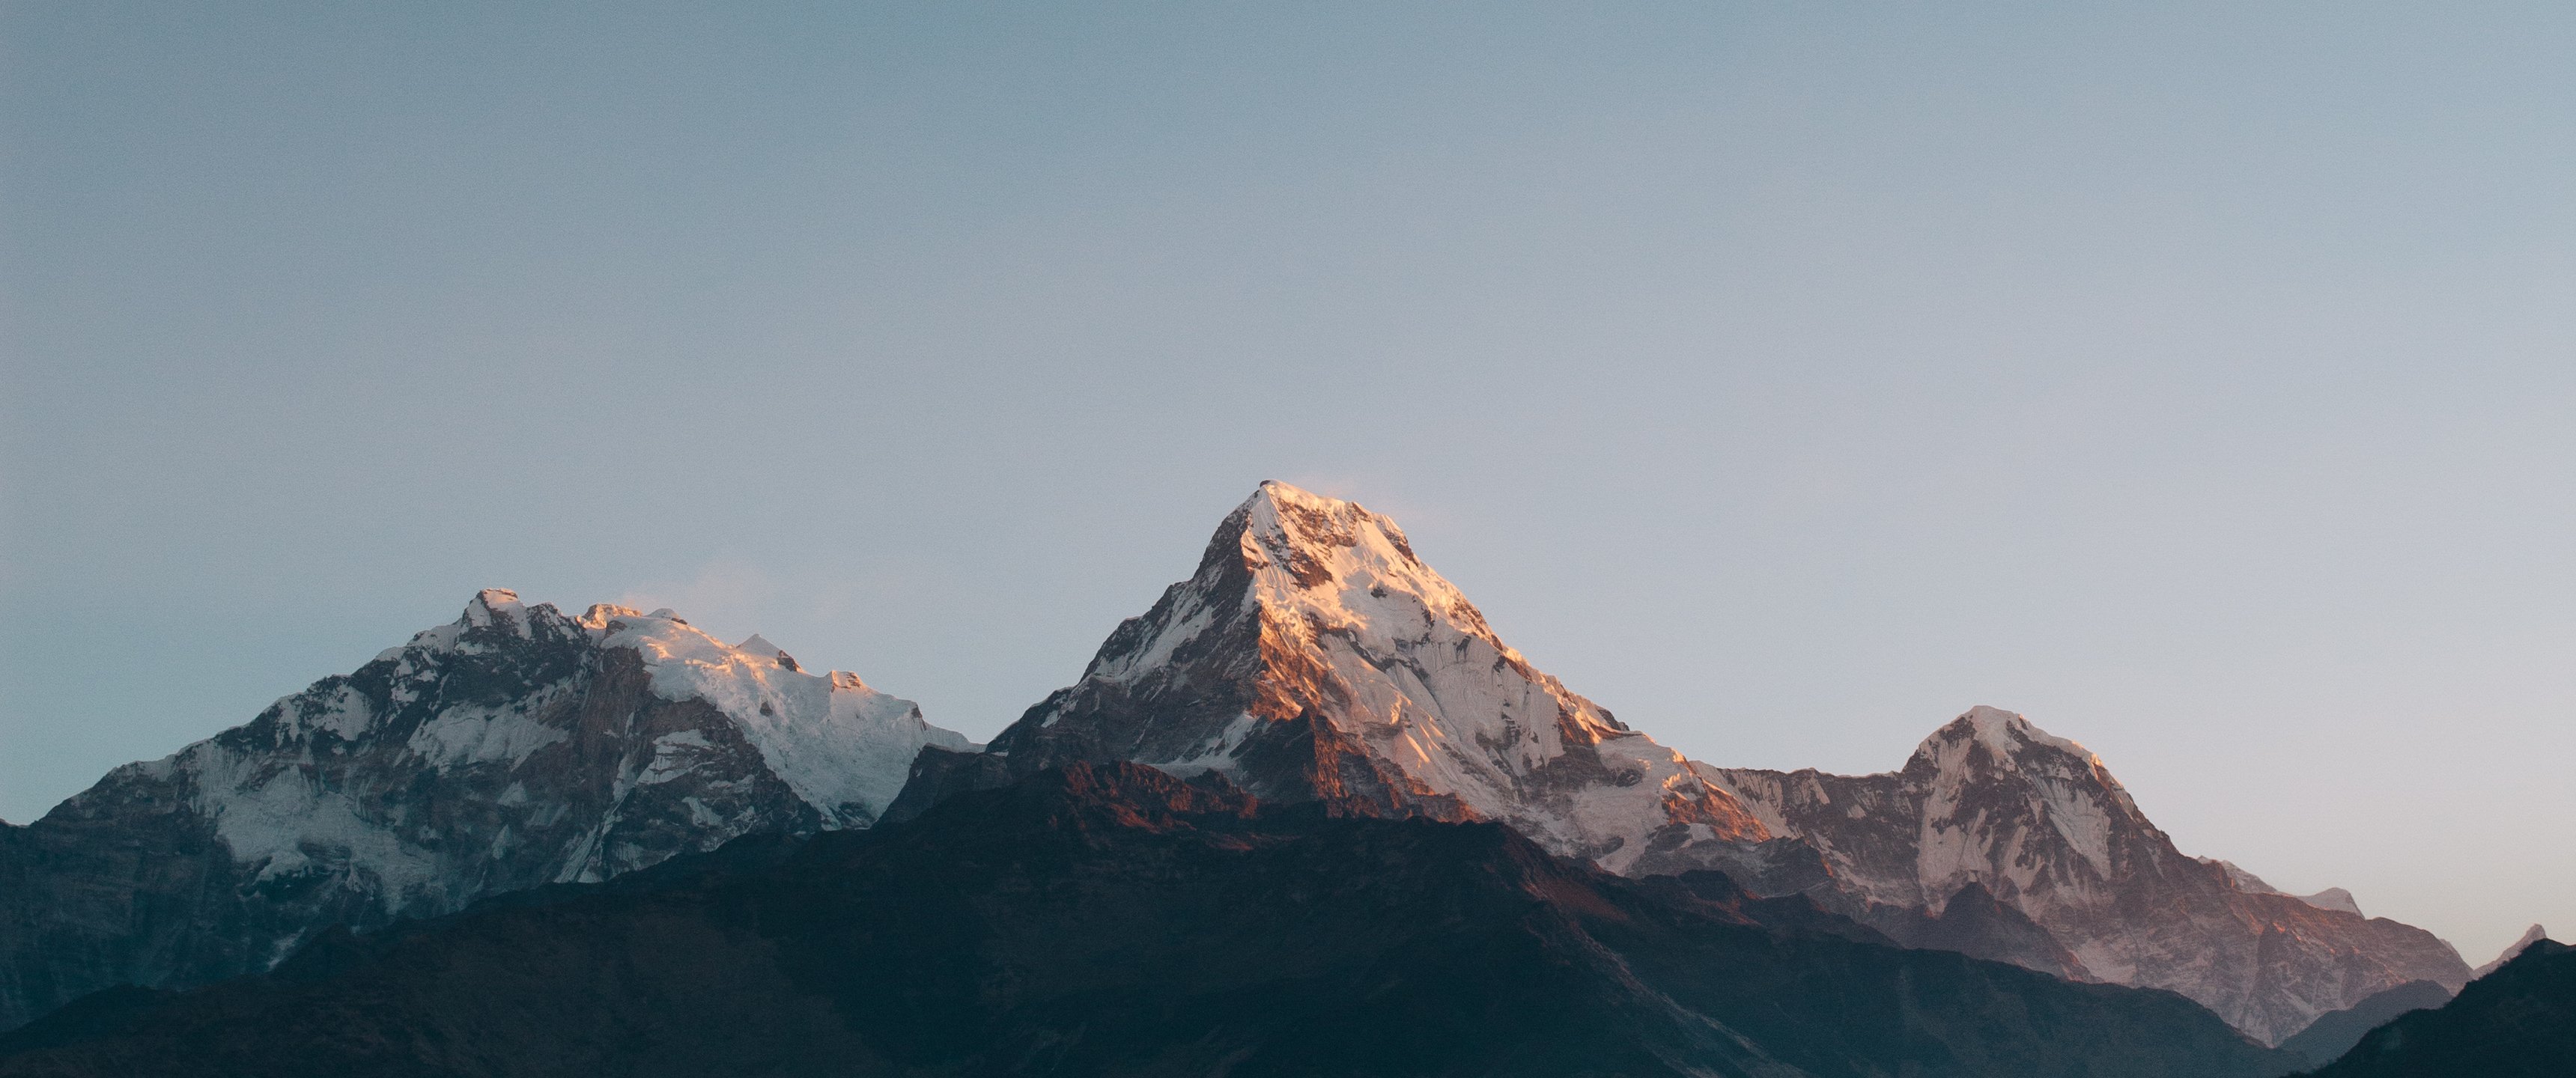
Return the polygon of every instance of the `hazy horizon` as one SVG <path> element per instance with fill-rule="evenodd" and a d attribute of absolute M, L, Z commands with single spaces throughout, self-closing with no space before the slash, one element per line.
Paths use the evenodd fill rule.
<path fill-rule="evenodd" d="M 0 818 L 23 824 L 124 761 L 161 757 L 455 614 L 483 586 L 558 605 L 671 606 L 730 642 L 759 631 L 810 667 L 848 668 L 979 740 L 1075 677 L 1105 634 L 1190 570 L 1219 517 L 1271 477 L 1385 512 L 1530 661 L 1686 756 L 1726 765 L 1880 772 L 1970 705 L 2001 706 L 2094 750 L 2186 853 L 2230 859 L 2290 892 L 2349 887 L 2363 910 L 2432 929 L 2478 964 L 2534 923 L 2576 923 L 2576 290 L 2576 10 L 2548 4 L 1842 10 L 1750 6 L 1197 8 L 445 7 L 432 11 L 28 4 L 0 8 L 0 599 Z"/>

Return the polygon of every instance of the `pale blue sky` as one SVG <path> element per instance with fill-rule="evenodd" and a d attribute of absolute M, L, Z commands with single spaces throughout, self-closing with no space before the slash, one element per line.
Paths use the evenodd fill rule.
<path fill-rule="evenodd" d="M 26 821 L 121 761 L 167 754 L 506 585 L 539 602 L 671 604 L 731 639 L 758 630 L 813 665 L 849 668 L 980 738 L 1077 673 L 1102 636 L 1187 571 L 1217 518 L 1268 477 L 1386 510 L 1533 661 L 1689 755 L 1728 764 L 1886 770 L 1943 719 L 1985 702 L 2094 747 L 2183 846 L 2440 931 L 2480 962 L 2536 919 L 2576 932 L 2576 63 L 2576 6 L 2538 4 L 1097 6 L 355 5 L 332 8 L 19 2 L 0 7 L 0 346 L 0 818 Z"/>

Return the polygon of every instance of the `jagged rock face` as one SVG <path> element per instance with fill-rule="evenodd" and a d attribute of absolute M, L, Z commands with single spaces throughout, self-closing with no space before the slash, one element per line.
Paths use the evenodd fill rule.
<path fill-rule="evenodd" d="M 1659 829 L 1742 842 L 1768 838 L 1760 823 L 1681 758 L 1531 666 L 1494 634 L 1476 608 L 1418 558 L 1396 524 L 1357 505 L 1268 482 L 1219 527 L 1192 578 L 1169 588 L 1146 615 L 1124 622 L 1103 645 L 1078 684 L 1051 695 L 993 741 L 1016 775 L 1075 761 L 1133 761 L 1185 776 L 1215 770 L 1267 800 L 1321 800 L 1344 812 L 1506 821 L 1553 851 L 1620 869 L 1636 859 Z"/>
<path fill-rule="evenodd" d="M 808 675 L 759 638 L 728 648 L 674 616 L 600 605 L 578 620 L 495 589 L 478 595 L 458 622 L 423 632 L 349 675 L 326 678 L 240 726 L 160 760 L 122 766 L 33 825 L 0 829 L 0 1029 L 108 984 L 187 985 L 267 968 L 318 929 L 451 912 L 482 896 L 555 882 L 596 881 L 757 831 L 803 832 L 870 825 L 902 786 L 910 759 L 925 745 L 970 748 L 964 737 L 925 724 L 913 703 L 870 690 L 854 674 Z"/>
<path fill-rule="evenodd" d="M 2074 977 L 2179 991 L 2267 1043 L 2278 1043 L 2317 1018 L 2409 981 L 2428 980 L 2456 989 L 2470 973 L 2453 949 L 2423 930 L 2335 907 L 2332 898 L 2281 895 L 2229 864 L 2186 857 L 2144 815 L 2100 761 L 2079 745 L 2043 733 L 2018 715 L 1980 707 L 1936 731 L 1899 772 L 1857 777 L 1702 767 L 1704 774 L 1736 795 L 1770 830 L 1803 839 L 1819 852 L 1837 886 L 1868 904 L 1940 913 L 1966 888 L 2016 910 L 2043 928 L 2072 956 Z"/>

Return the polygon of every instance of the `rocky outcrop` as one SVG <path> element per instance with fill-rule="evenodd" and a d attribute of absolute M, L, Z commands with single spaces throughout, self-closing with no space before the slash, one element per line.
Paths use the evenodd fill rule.
<path fill-rule="evenodd" d="M 912 703 L 872 691 L 853 674 L 808 675 L 763 640 L 727 648 L 671 613 L 598 606 L 577 620 L 497 589 L 478 594 L 457 623 L 428 630 L 347 675 L 326 678 L 239 726 L 163 759 L 120 767 L 31 826 L 0 828 L 0 1029 L 107 985 L 184 986 L 266 969 L 325 926 L 377 927 L 397 918 L 450 913 L 484 896 L 557 882 L 600 880 L 755 831 L 804 832 L 869 825 L 893 798 L 923 745 L 971 748 L 964 738 L 926 724 Z"/>

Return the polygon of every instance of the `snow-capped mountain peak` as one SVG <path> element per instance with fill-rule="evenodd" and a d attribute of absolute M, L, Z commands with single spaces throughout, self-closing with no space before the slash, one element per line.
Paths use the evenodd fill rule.
<path fill-rule="evenodd" d="M 760 635 L 756 633 L 732 647 L 736 650 L 756 657 L 769 656 L 776 664 L 792 671 L 801 669 L 794 659 L 783 650 Z"/>
<path fill-rule="evenodd" d="M 1341 811 L 1502 820 L 1555 852 L 1641 876 L 1718 868 L 1759 894 L 1805 894 L 1911 944 L 1961 950 L 2064 976 L 2173 989 L 2205 1004 L 2256 1037 L 2274 1041 L 2373 992 L 2420 978 L 2456 986 L 2467 970 L 2448 946 L 2418 929 L 2364 917 L 2329 893 L 2303 899 L 2240 888 L 2219 865 L 2181 856 L 2094 752 L 2002 708 L 1974 706 L 1931 733 L 1898 771 L 1863 776 L 1721 768 L 1684 760 L 1538 670 L 1498 638 L 1481 613 L 1421 559 L 1400 527 L 1356 504 L 1266 482 L 1218 527 L 1192 576 L 1108 636 L 1078 682 L 1049 696 L 994 740 L 998 761 L 925 761 L 923 790 L 951 789 L 1073 761 L 1133 761 L 1187 776 L 1214 771 L 1270 800 L 1320 800 Z"/>
<path fill-rule="evenodd" d="M 1451 584 L 1417 558 L 1402 530 L 1391 520 L 1350 502 L 1327 498 L 1275 480 L 1265 482 L 1227 517 L 1208 547 L 1195 579 L 1173 588 L 1185 605 L 1167 618 L 1130 619 L 1132 623 L 1159 619 L 1154 647 L 1101 650 L 1086 678 L 1124 682 L 1159 670 L 1206 629 L 1249 610 L 1263 612 L 1263 621 L 1275 626 L 1304 625 L 1307 631 L 1362 636 L 1379 645 L 1392 646 L 1392 637 L 1441 624 L 1484 641 L 1517 665 L 1524 661 L 1492 635 L 1481 613 Z"/>
<path fill-rule="evenodd" d="M 1557 851 L 1623 866 L 1643 853 L 1649 835 L 1668 826 L 1731 838 L 1765 838 L 1760 825 L 1671 750 L 1625 728 L 1606 711 L 1538 670 L 1498 638 L 1472 603 L 1418 557 L 1400 527 L 1356 504 L 1268 481 L 1219 525 L 1192 579 L 1171 586 L 1150 611 L 1117 627 L 1079 681 L 1033 708 L 994 742 L 1016 771 L 1075 761 L 1130 760 L 1184 775 L 1215 770 L 1272 799 L 1321 799 L 1343 810 L 1505 820 Z"/>
<path fill-rule="evenodd" d="M 1972 889 L 2020 912 L 2063 946 L 2077 976 L 2174 990 L 2201 1002 L 2258 1038 L 2276 1042 L 2325 1012 L 2350 1006 L 2366 995 L 2420 978 L 2456 988 L 2467 970 L 2446 944 L 2416 928 L 2361 917 L 2346 895 L 2289 896 L 2233 864 L 2181 855 L 2094 753 L 2002 709 L 1978 706 L 1934 731 L 1898 772 L 1863 776 L 1704 768 L 1775 831 L 1803 839 L 1821 854 L 1837 885 L 1870 908 L 1919 909 L 1938 917 L 1953 898 Z"/>
<path fill-rule="evenodd" d="M 1917 752 L 1933 751 L 1936 743 L 1956 740 L 1956 728 L 1965 727 L 1977 740 L 1995 754 L 1999 763 L 2008 767 L 2030 748 L 2046 748 L 2077 757 L 2094 766 L 2100 766 L 2100 758 L 2076 742 L 2049 734 L 2020 714 L 1985 705 L 1976 705 L 1929 738 Z"/>
<path fill-rule="evenodd" d="M 757 831 L 801 832 L 870 825 L 899 792 L 923 746 L 973 750 L 964 736 L 926 724 L 914 703 L 873 690 L 854 674 L 807 675 L 764 639 L 729 647 L 667 610 L 649 614 L 603 604 L 575 619 L 504 589 L 483 589 L 454 622 L 424 630 L 348 675 L 324 678 L 239 726 L 157 761 L 125 765 L 15 836 L 9 879 L 31 882 L 0 897 L 0 923 L 37 923 L 15 904 L 32 903 L 65 926 L 60 937 L 0 935 L 0 960 L 32 973 L 0 984 L 0 1029 L 69 993 L 114 983 L 182 984 L 264 968 L 316 928 L 449 912 L 481 896 L 553 882 L 598 880 Z"/>
<path fill-rule="evenodd" d="M 963 751 L 971 746 L 962 735 L 928 726 L 914 702 L 875 691 L 852 673 L 804 674 L 787 654 L 757 634 L 731 647 L 675 615 L 638 615 L 624 608 L 593 607 L 581 622 L 605 648 L 631 650 L 641 657 L 656 695 L 670 701 L 701 700 L 716 706 L 760 753 L 769 771 L 786 782 L 797 796 L 839 825 L 872 821 L 902 786 L 913 758 L 925 743 Z"/>
<path fill-rule="evenodd" d="M 1436 601 L 1438 611 L 1473 610 L 1453 586 L 1422 563 L 1395 522 L 1351 502 L 1327 498 L 1278 481 L 1266 481 L 1235 511 L 1244 517 L 1236 545 L 1255 576 L 1262 598 L 1276 600 L 1301 592 L 1316 592 L 1312 603 L 1340 605 L 1353 591 L 1389 587 L 1417 598 Z M 1469 614 L 1467 618 L 1481 625 L 1481 615 Z M 1352 613 L 1366 614 L 1366 603 Z"/>
<path fill-rule="evenodd" d="M 1968 882 L 2005 883 L 2017 891 L 2037 886 L 2039 879 L 1988 861 L 1981 832 L 1989 821 L 2018 810 L 2044 823 L 2098 875 L 2112 872 L 2114 820 L 2131 827 L 2152 827 L 2098 757 L 2073 741 L 2047 734 L 2019 714 L 1979 705 L 1935 732 L 1919 746 L 1906 771 L 1929 773 L 1926 825 L 1934 840 L 1922 864 L 1921 882 L 1932 895 L 1945 895 Z M 2012 785 L 2037 794 L 2018 806 L 1988 804 L 1979 794 L 1995 785 L 1998 773 L 2012 773 L 2021 779 Z M 2004 868 L 2005 880 L 1984 880 L 1990 869 Z M 1944 858 L 1953 852 L 1965 859 Z"/>
<path fill-rule="evenodd" d="M 514 590 L 493 588 L 483 590 L 470 600 L 460 620 L 460 624 L 469 627 L 491 627 L 497 625 L 507 625 L 525 637 L 525 608 Z"/>

